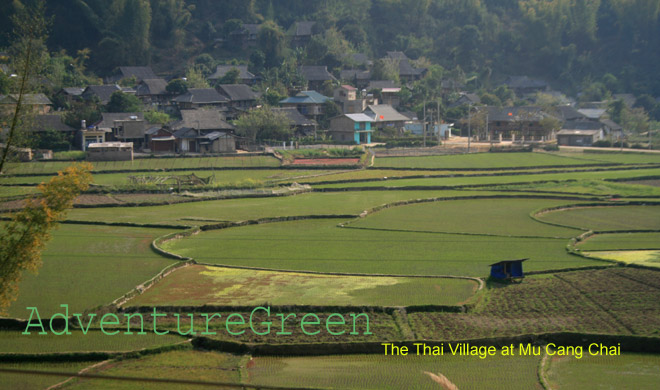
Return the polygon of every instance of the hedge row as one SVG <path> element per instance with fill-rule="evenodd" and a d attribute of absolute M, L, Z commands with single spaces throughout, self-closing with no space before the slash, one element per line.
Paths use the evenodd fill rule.
<path fill-rule="evenodd" d="M 476 346 L 494 346 L 500 348 L 505 346 L 522 344 L 543 345 L 550 343 L 565 346 L 581 346 L 585 347 L 593 343 L 601 343 L 608 346 L 615 346 L 620 344 L 621 351 L 630 352 L 660 353 L 660 337 L 650 337 L 626 335 L 610 335 L 566 332 L 553 333 L 531 334 L 508 337 L 474 339 L 460 340 L 415 340 L 396 342 L 396 346 L 406 346 L 410 349 L 415 349 L 414 343 L 423 343 L 430 346 L 437 346 L 450 344 L 465 343 Z M 196 349 L 213 350 L 236 353 L 249 353 L 256 356 L 309 356 L 347 354 L 383 354 L 384 348 L 381 342 L 312 343 L 288 344 L 255 344 L 216 340 L 203 337 L 197 337 L 191 342 Z"/>

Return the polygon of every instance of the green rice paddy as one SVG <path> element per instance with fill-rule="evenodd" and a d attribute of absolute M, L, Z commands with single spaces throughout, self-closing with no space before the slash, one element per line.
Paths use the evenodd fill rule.
<path fill-rule="evenodd" d="M 148 306 L 171 305 L 194 306 L 209 305 L 240 306 L 254 306 L 264 304 L 285 306 L 290 305 L 318 305 L 320 301 L 324 305 L 381 306 L 434 305 L 456 305 L 470 298 L 474 293 L 478 285 L 475 281 L 463 279 L 428 278 L 367 277 L 275 272 L 200 266 L 192 266 L 179 269 L 140 295 L 128 302 L 125 306 Z"/>
<path fill-rule="evenodd" d="M 616 230 L 633 230 L 656 229 L 660 230 L 660 206 L 656 205 L 638 206 L 629 206 L 594 207 L 576 208 L 572 208 L 547 212 L 538 216 L 540 220 L 561 225 L 574 227 L 587 230 L 601 231 Z"/>
<path fill-rule="evenodd" d="M 303 357 L 255 357 L 248 369 L 248 383 L 253 384 L 277 386 L 356 389 L 439 389 L 444 387 L 432 379 L 432 375 L 441 374 L 460 389 L 532 389 L 538 386 L 536 370 L 540 359 L 535 357 L 505 356 L 495 355 L 482 360 L 477 357 L 441 356 L 417 356 L 412 353 L 406 356 L 362 355 Z M 510 373 L 515 366 L 515 374 Z"/>
<path fill-rule="evenodd" d="M 406 275 L 455 275 L 482 276 L 488 272 L 488 265 L 502 259 L 531 258 L 525 268 L 529 270 L 543 270 L 594 265 L 595 262 L 570 255 L 565 251 L 567 240 L 562 238 L 519 238 L 437 233 L 422 233 L 399 231 L 380 231 L 336 227 L 342 220 L 328 220 L 324 219 L 262 224 L 221 230 L 208 231 L 183 239 L 166 242 L 164 248 L 180 255 L 190 257 L 201 263 L 306 271 Z"/>
<path fill-rule="evenodd" d="M 549 359 L 547 377 L 552 389 L 609 389 L 613 390 L 626 388 L 645 389 L 651 390 L 656 389 L 660 383 L 660 356 L 656 355 L 623 352 L 620 356 L 585 356 L 581 359 L 577 359 L 571 356 Z"/>
<path fill-rule="evenodd" d="M 30 312 L 26 307 L 37 307 L 41 316 L 47 316 L 60 310 L 60 304 L 68 304 L 71 313 L 82 311 L 109 303 L 151 278 L 174 262 L 157 254 L 150 249 L 151 240 L 172 231 L 163 229 L 147 229 L 120 227 L 87 225 L 70 225 L 66 224 L 54 231 L 52 241 L 48 243 L 43 255 L 43 264 L 37 275 L 27 272 L 23 274 L 23 279 L 20 283 L 18 300 L 9 307 L 10 317 L 28 318 Z"/>
<path fill-rule="evenodd" d="M 570 201 L 562 201 L 543 199 L 471 199 L 424 203 L 395 207 L 378 212 L 361 219 L 349 225 L 351 227 L 391 230 L 437 232 L 467 233 L 506 236 L 516 236 L 557 237 L 568 238 L 581 234 L 580 230 L 547 225 L 534 220 L 530 217 L 530 213 L 542 208 L 559 206 Z"/>

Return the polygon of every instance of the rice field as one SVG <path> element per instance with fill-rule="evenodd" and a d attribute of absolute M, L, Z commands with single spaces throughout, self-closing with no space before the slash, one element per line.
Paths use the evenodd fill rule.
<path fill-rule="evenodd" d="M 397 201 L 438 197 L 453 197 L 494 194 L 487 192 L 465 191 L 379 191 L 366 193 L 355 192 L 305 193 L 292 196 L 217 200 L 159 206 L 74 209 L 68 213 L 68 220 L 165 224 L 176 225 L 196 225 L 216 222 L 249 220 L 269 217 L 311 215 L 357 215 L 370 208 Z"/>
<path fill-rule="evenodd" d="M 311 192 L 290 196 L 217 200 L 157 206 L 82 208 L 72 209 L 68 218 L 73 221 L 176 225 L 198 225 L 289 216 L 323 216 L 316 219 L 269 223 L 209 231 L 162 244 L 164 249 L 203 263 L 177 269 L 123 306 L 178 306 L 158 325 L 172 333 L 164 337 L 155 334 L 106 336 L 94 327 L 86 336 L 76 329 L 71 336 L 22 335 L 16 330 L 0 332 L 0 353 L 80 353 L 98 351 L 124 352 L 171 346 L 184 341 L 171 314 L 177 309 L 204 314 L 203 305 L 241 306 L 235 310 L 249 316 L 248 308 L 265 305 L 301 314 L 309 306 L 350 306 L 341 313 L 369 311 L 373 335 L 360 335 L 353 339 L 330 334 L 303 335 L 299 325 L 290 336 L 217 334 L 215 341 L 273 344 L 355 342 L 412 339 L 455 340 L 567 331 L 600 334 L 657 336 L 659 327 L 658 273 L 654 270 L 613 266 L 603 270 L 585 270 L 527 276 L 522 283 L 502 284 L 492 282 L 475 296 L 477 285 L 473 280 L 427 277 L 433 275 L 488 276 L 490 264 L 504 259 L 529 258 L 524 264 L 525 272 L 609 265 L 567 253 L 569 240 L 587 230 L 660 230 L 660 205 L 572 208 L 531 216 L 540 209 L 620 198 L 633 198 L 658 203 L 658 187 L 606 180 L 660 177 L 660 155 L 576 153 L 503 153 L 375 159 L 376 168 L 346 171 L 277 169 L 280 161 L 266 156 L 250 156 L 156 159 L 100 163 L 95 165 L 95 182 L 108 188 L 125 186 L 130 175 L 169 175 L 163 169 L 181 169 L 172 174 L 215 175 L 217 186 L 310 182 L 315 188 L 347 189 L 339 192 Z M 264 385 L 359 389 L 440 388 L 442 375 L 460 388 L 541 389 L 537 376 L 541 357 L 495 357 L 347 355 L 308 357 L 281 356 L 257 357 L 198 351 L 187 345 L 172 350 L 111 361 L 93 369 L 91 373 L 131 377 L 137 381 L 75 379 L 63 389 L 193 389 L 199 386 L 148 382 L 155 378 Z M 158 255 L 148 247 L 155 238 L 178 230 L 78 224 L 64 224 L 52 234 L 38 275 L 24 274 L 18 300 L 9 309 L 9 317 L 26 318 L 36 305 L 43 320 L 60 311 L 60 304 L 68 304 L 70 314 L 93 311 L 128 292 L 176 262 Z M 657 355 L 625 354 L 616 358 L 550 359 L 546 373 L 552 388 L 656 388 L 660 381 Z M 659 232 L 598 234 L 578 244 L 580 251 L 603 258 L 657 267 L 660 262 Z M 28 184 L 22 187 L 0 186 L 0 197 L 25 194 L 69 162 L 14 164 L 10 173 L 36 176 L 2 178 L 0 184 Z M 2 373 L 0 388 L 47 388 L 65 378 Z M 73 363 L 0 363 L 2 367 L 75 372 L 96 362 Z M 474 304 L 467 313 L 432 311 L 411 307 L 395 311 L 362 306 L 458 305 L 467 302 Z M 386 208 L 362 218 L 354 218 L 366 210 L 394 202 L 433 198 L 461 198 Z M 165 202 L 175 198 L 169 193 L 108 195 L 109 201 L 159 199 Z M 563 199 L 496 198 L 467 200 L 467 196 L 520 195 L 526 191 L 553 194 Z M 445 190 L 396 189 L 411 186 L 474 186 L 485 188 Z M 391 179 L 397 177 L 447 174 L 456 177 Z M 316 185 L 312 183 L 362 179 L 371 181 Z M 355 191 L 362 187 L 393 187 L 389 190 Z M 262 268 L 266 270 L 230 268 L 222 265 Z M 318 309 L 319 318 L 326 319 L 331 313 Z M 573 170 L 604 169 L 600 171 L 569 172 Z M 490 173 L 498 176 L 460 176 Z M 275 318 L 273 327 L 285 326 Z M 220 310 L 225 321 L 229 309 Z M 218 330 L 227 324 L 213 323 Z"/>
<path fill-rule="evenodd" d="M 500 237 L 455 234 L 368 230 L 336 227 L 342 220 L 329 220 L 325 219 L 271 223 L 204 232 L 183 239 L 166 242 L 163 246 L 166 250 L 192 258 L 201 263 L 254 267 L 282 270 L 300 270 L 326 272 L 409 275 L 451 275 L 486 276 L 489 271 L 488 265 L 502 259 L 531 258 L 525 266 L 529 270 L 542 270 L 593 265 L 600 263 L 570 255 L 566 252 L 567 239 L 561 238 L 534 238 Z"/>
<path fill-rule="evenodd" d="M 473 168 L 477 169 L 490 168 L 506 168 L 552 166 L 585 165 L 596 164 L 604 164 L 607 162 L 587 160 L 583 159 L 581 154 L 575 157 L 571 156 L 547 153 L 472 153 L 474 154 L 435 156 L 407 157 L 376 157 L 374 167 L 418 168 L 438 169 L 459 168 Z"/>
<path fill-rule="evenodd" d="M 158 255 L 150 249 L 150 242 L 157 237 L 172 232 L 165 229 L 150 229 L 104 226 L 64 224 L 52 233 L 53 238 L 47 245 L 42 257 L 43 265 L 37 274 L 25 272 L 20 283 L 18 299 L 9 307 L 9 316 L 26 319 L 30 313 L 25 307 L 37 307 L 41 316 L 47 316 L 58 311 L 61 304 L 68 304 L 71 312 L 79 312 L 109 303 L 149 279 L 174 262 Z"/>
<path fill-rule="evenodd" d="M 419 356 L 349 355 L 309 357 L 254 357 L 248 366 L 246 383 L 259 385 L 326 388 L 357 389 L 435 389 L 444 388 L 432 378 L 441 375 L 461 389 L 533 389 L 539 387 L 536 371 L 540 359 L 536 357 L 502 356 L 499 353 L 484 360 L 477 357 L 451 356 Z M 515 366 L 515 375 L 510 371 Z"/>
<path fill-rule="evenodd" d="M 134 378 L 136 381 L 121 381 L 97 379 L 76 379 L 65 389 L 99 389 L 118 390 L 128 389 L 163 390 L 212 388 L 221 389 L 224 387 L 215 386 L 211 387 L 207 386 L 150 382 L 144 379 L 187 380 L 201 382 L 208 382 L 239 383 L 241 378 L 238 368 L 245 364 L 246 357 L 216 352 L 208 352 L 185 350 L 167 352 L 155 355 L 144 356 L 139 359 L 128 359 L 110 362 L 91 371 L 92 374 Z"/>
<path fill-rule="evenodd" d="M 474 281 L 463 279 L 425 278 L 365 277 L 274 272 L 200 266 L 191 266 L 177 270 L 140 295 L 129 301 L 125 306 L 148 306 L 171 305 L 192 306 L 213 305 L 236 306 L 257 306 L 265 303 L 282 306 L 295 305 L 311 305 L 364 306 L 455 305 L 467 300 L 473 295 L 479 285 Z"/>
<path fill-rule="evenodd" d="M 79 329 L 74 329 L 73 324 L 78 325 L 76 319 L 72 320 L 69 330 L 72 335 L 53 335 L 48 325 L 49 318 L 42 317 L 47 334 L 41 336 L 39 327 L 31 327 L 28 331 L 32 334 L 26 335 L 22 334 L 23 331 L 0 331 L 0 354 L 5 353 L 37 354 L 60 353 L 93 352 L 126 352 L 170 345 L 182 342 L 187 339 L 173 334 L 157 335 L 149 331 L 153 329 L 144 328 L 145 334 L 137 334 L 139 327 L 135 325 L 132 336 L 123 334 L 126 329 L 122 329 L 119 334 L 111 336 L 106 335 L 97 329 L 90 329 L 86 335 Z M 82 315 L 83 321 L 87 327 L 88 317 Z M 94 320 L 94 325 L 98 325 L 98 315 Z"/>
<path fill-rule="evenodd" d="M 262 167 L 280 167 L 280 161 L 270 156 L 257 155 L 243 156 L 218 157 L 200 157 L 178 158 L 158 158 L 136 159 L 132 161 L 108 161 L 96 162 L 93 164 L 95 172 L 122 170 L 152 170 L 175 169 L 216 168 L 239 168 Z M 45 162 L 13 163 L 9 163 L 7 167 L 7 174 L 52 174 L 65 168 L 73 163 L 70 161 L 47 161 Z"/>
<path fill-rule="evenodd" d="M 496 185 L 535 182 L 579 180 L 598 180 L 628 178 L 632 179 L 640 177 L 655 176 L 660 176 L 660 169 L 656 168 L 649 168 L 645 169 L 615 170 L 576 172 L 564 172 L 537 174 L 518 174 L 491 176 L 463 177 L 402 179 L 371 182 L 343 183 L 327 184 L 319 185 L 317 188 L 393 187 L 391 188 L 409 187 L 452 186 L 485 185 Z"/>
<path fill-rule="evenodd" d="M 563 201 L 544 199 L 468 199 L 414 204 L 386 209 L 351 223 L 349 227 L 376 229 L 442 233 L 443 232 L 481 234 L 504 236 L 550 237 L 570 238 L 581 234 L 580 230 L 543 224 L 531 218 L 530 213 L 543 208 L 560 206 L 570 201 Z"/>
<path fill-rule="evenodd" d="M 552 223 L 588 230 L 600 231 L 619 230 L 629 230 L 660 229 L 660 205 L 652 205 L 636 206 L 621 206 L 572 208 L 547 212 L 537 216 L 540 220 Z"/>
<path fill-rule="evenodd" d="M 629 353 L 624 352 L 619 356 L 583 356 L 580 360 L 570 356 L 560 358 L 556 357 L 548 360 L 546 376 L 552 389 L 609 389 L 613 390 L 626 388 L 645 389 L 651 390 L 657 389 L 660 384 L 660 355 Z"/>
<path fill-rule="evenodd" d="M 652 249 L 656 250 L 660 249 L 660 232 L 656 233 L 618 233 L 596 234 L 577 244 L 577 248 L 585 251 L 620 250 L 637 250 Z"/>
<path fill-rule="evenodd" d="M 593 251 L 583 252 L 584 254 L 597 257 L 603 259 L 626 263 L 627 264 L 636 264 L 651 267 L 660 267 L 660 250 L 627 250 L 623 251 Z"/>
<path fill-rule="evenodd" d="M 6 373 L 2 372 L 0 375 L 0 388 L 4 389 L 21 390 L 46 389 L 65 380 L 67 377 L 27 374 Z M 48 372 L 60 372 L 75 373 L 87 367 L 97 363 L 98 362 L 49 362 L 27 363 L 4 363 L 0 363 L 0 368 L 19 370 L 34 370 Z"/>

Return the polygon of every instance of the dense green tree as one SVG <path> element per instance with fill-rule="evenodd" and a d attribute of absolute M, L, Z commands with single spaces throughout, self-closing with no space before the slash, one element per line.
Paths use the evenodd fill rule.
<path fill-rule="evenodd" d="M 647 113 L 650 113 L 654 108 L 656 104 L 655 100 L 651 95 L 647 94 L 643 94 L 637 98 L 634 104 L 634 107 L 640 107 L 644 109 Z"/>
<path fill-rule="evenodd" d="M 285 41 L 285 37 L 280 27 L 272 21 L 268 21 L 263 23 L 258 33 L 257 40 L 260 50 L 265 54 L 265 62 L 264 60 L 265 67 L 270 68 L 278 66 L 282 63 Z"/>
<path fill-rule="evenodd" d="M 97 102 L 91 101 L 81 101 L 79 102 L 74 102 L 68 111 L 64 115 L 64 122 L 68 125 L 76 129 L 80 128 L 82 120 L 85 120 L 88 125 L 94 124 L 102 119 L 102 116 L 100 106 Z"/>
<path fill-rule="evenodd" d="M 187 86 L 185 81 L 181 79 L 173 79 L 167 84 L 166 89 L 167 92 L 174 95 L 179 95 L 184 94 L 187 90 Z"/>
<path fill-rule="evenodd" d="M 292 135 L 292 130 L 289 124 L 289 120 L 283 113 L 274 111 L 268 106 L 263 106 L 259 108 L 253 109 L 239 117 L 234 123 L 237 129 L 238 134 L 253 141 L 260 140 L 271 140 L 286 141 L 290 139 Z"/>
<path fill-rule="evenodd" d="M 497 95 L 491 93 L 485 92 L 480 95 L 480 99 L 481 103 L 490 106 L 501 106 L 502 104 L 501 100 L 497 97 Z"/>
<path fill-rule="evenodd" d="M 191 11 L 195 7 L 187 6 L 184 0 L 150 0 L 152 12 L 151 27 L 150 35 L 154 44 L 160 47 L 166 47 L 179 46 L 183 41 L 185 32 L 185 28 L 191 20 Z"/>
<path fill-rule="evenodd" d="M 134 95 L 125 93 L 118 91 L 112 94 L 109 102 L 106 107 L 107 112 L 137 112 L 142 111 L 142 104 L 140 100 Z"/>
<path fill-rule="evenodd" d="M 123 49 L 125 62 L 121 65 L 143 65 L 149 63 L 150 59 L 150 48 L 151 42 L 149 33 L 151 22 L 151 8 L 149 0 L 114 0 L 112 4 L 111 8 L 115 16 L 112 22 L 112 32 L 122 39 L 120 42 Z"/>
<path fill-rule="evenodd" d="M 198 66 L 192 66 L 187 69 L 186 74 L 186 84 L 187 88 L 209 88 L 209 85 L 202 71 Z"/>
<path fill-rule="evenodd" d="M 156 124 L 164 125 L 170 122 L 171 118 L 167 113 L 154 110 L 151 110 L 144 113 L 144 117 L 149 123 Z"/>
<path fill-rule="evenodd" d="M 239 82 L 240 70 L 236 68 L 232 68 L 219 80 L 218 81 L 219 84 L 236 84 Z"/>

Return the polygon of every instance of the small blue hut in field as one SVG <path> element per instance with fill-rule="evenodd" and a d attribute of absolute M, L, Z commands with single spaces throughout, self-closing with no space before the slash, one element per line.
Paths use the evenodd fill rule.
<path fill-rule="evenodd" d="M 505 279 L 524 278 L 522 263 L 529 258 L 513 260 L 507 260 L 498 262 L 490 265 L 491 269 L 490 277 L 498 279 Z"/>

